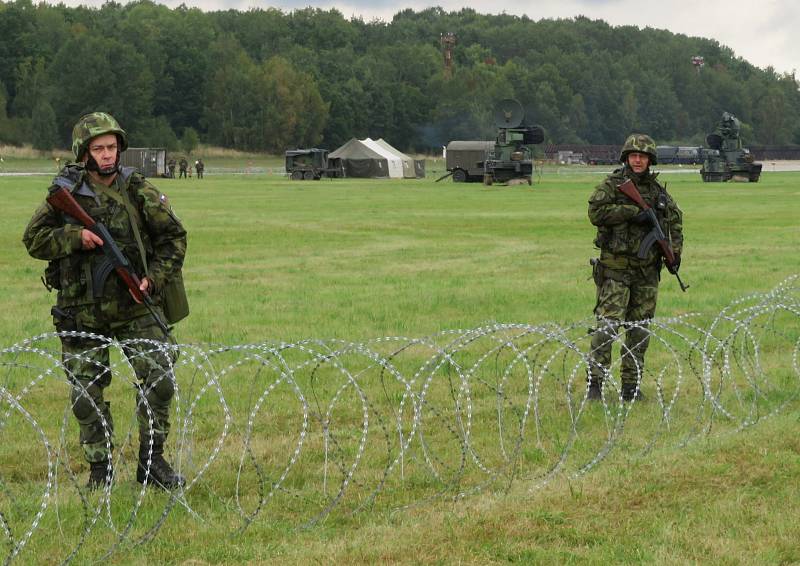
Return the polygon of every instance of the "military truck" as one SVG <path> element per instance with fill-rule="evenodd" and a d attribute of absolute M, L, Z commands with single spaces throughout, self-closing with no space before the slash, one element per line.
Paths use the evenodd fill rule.
<path fill-rule="evenodd" d="M 532 145 L 542 143 L 544 139 L 544 130 L 540 125 L 526 124 L 524 110 L 521 104 L 513 99 L 504 99 L 499 102 L 495 109 L 494 116 L 495 125 L 497 129 L 497 135 L 494 147 L 482 164 L 484 169 L 483 183 L 489 186 L 495 182 L 506 183 L 514 179 L 521 179 L 531 185 L 534 168 Z"/>
<path fill-rule="evenodd" d="M 484 177 L 484 163 L 490 153 L 494 150 L 495 141 L 460 141 L 456 140 L 449 143 L 445 150 L 445 160 L 446 168 L 452 176 L 454 182 L 481 182 Z"/>
<path fill-rule="evenodd" d="M 518 179 L 531 185 L 533 172 L 533 152 L 530 146 L 544 141 L 544 132 L 541 126 L 524 124 L 524 110 L 518 101 L 511 99 L 504 99 L 497 105 L 494 115 L 497 136 L 495 141 L 451 141 L 445 149 L 445 163 L 449 173 L 436 180 L 439 181 L 451 175 L 454 182 L 482 181 L 486 184 L 503 183 Z"/>
<path fill-rule="evenodd" d="M 762 168 L 762 164 L 754 162 L 753 156 L 748 149 L 742 147 L 742 142 L 740 136 L 740 121 L 734 115 L 724 111 L 722 117 L 714 132 L 708 135 L 706 139 L 709 149 L 703 149 L 703 166 L 700 171 L 703 182 L 721 182 L 732 181 L 755 182 L 759 180 Z"/>
<path fill-rule="evenodd" d="M 286 174 L 293 180 L 320 180 L 323 176 L 330 177 L 336 177 L 341 176 L 336 168 L 330 166 L 328 158 L 328 150 L 316 148 L 310 148 L 306 149 L 294 149 L 285 151 L 285 166 Z"/>

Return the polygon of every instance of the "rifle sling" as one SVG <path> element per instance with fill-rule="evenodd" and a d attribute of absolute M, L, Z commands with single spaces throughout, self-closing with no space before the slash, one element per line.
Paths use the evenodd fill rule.
<path fill-rule="evenodd" d="M 122 183 L 115 183 L 119 189 L 119 193 L 110 187 L 102 187 L 104 193 L 117 202 L 123 205 L 128 215 L 132 231 L 140 253 L 143 267 L 146 273 L 148 269 L 145 250 L 138 226 L 142 219 L 140 213 L 133 205 L 128 194 L 127 183 L 129 176 L 124 176 L 120 175 L 117 179 L 121 179 Z"/>

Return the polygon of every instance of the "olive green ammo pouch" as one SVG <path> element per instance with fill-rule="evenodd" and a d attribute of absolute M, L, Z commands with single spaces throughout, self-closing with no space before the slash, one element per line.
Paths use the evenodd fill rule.
<path fill-rule="evenodd" d="M 178 273 L 166 283 L 162 292 L 162 306 L 166 320 L 168 324 L 174 324 L 185 318 L 189 313 L 189 308 L 188 301 L 182 277 L 182 271 L 178 271 Z"/>
<path fill-rule="evenodd" d="M 174 324 L 185 318 L 189 313 L 188 299 L 186 293 L 180 269 L 170 280 L 166 282 L 160 292 L 162 300 L 161 304 L 167 324 Z M 137 221 L 140 217 L 138 212 L 133 205 L 126 189 L 122 190 L 123 200 L 131 222 L 132 230 L 140 252 L 143 266 L 147 271 L 147 264 L 144 246 L 140 235 Z"/>

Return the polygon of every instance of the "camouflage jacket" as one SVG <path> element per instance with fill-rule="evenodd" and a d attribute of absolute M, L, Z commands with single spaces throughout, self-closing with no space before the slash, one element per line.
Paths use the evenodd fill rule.
<path fill-rule="evenodd" d="M 63 169 L 58 176 L 69 179 L 73 196 L 89 215 L 106 226 L 138 276 L 145 274 L 153 282 L 155 290 L 151 292 L 155 301 L 159 302 L 158 292 L 182 267 L 187 245 L 186 232 L 164 195 L 131 168 L 123 168 L 109 188 L 93 182 L 81 165 L 70 164 Z M 80 235 L 83 228 L 77 221 L 56 210 L 46 201 L 39 206 L 24 232 L 23 241 L 31 257 L 49 261 L 45 275 L 46 283 L 58 290 L 57 306 L 70 307 L 100 303 L 106 311 L 111 304 L 118 319 L 129 319 L 147 313 L 143 306 L 135 303 L 121 279 L 113 272 L 106 278 L 101 295 L 95 299 L 91 272 L 103 261 L 104 256 L 100 250 L 83 250 Z M 132 221 L 137 223 L 145 254 L 147 266 L 143 266 L 142 255 L 131 226 Z M 125 195 L 132 206 L 126 206 Z"/>
<path fill-rule="evenodd" d="M 615 171 L 596 187 L 589 200 L 588 214 L 591 223 L 597 227 L 597 235 L 594 243 L 601 251 L 601 262 L 609 267 L 622 269 L 632 266 L 650 265 L 659 261 L 660 250 L 657 244 L 652 246 L 643 260 L 637 257 L 641 243 L 652 229 L 650 225 L 630 221 L 641 212 L 638 206 L 616 188 L 626 180 L 626 171 L 621 167 Z M 654 210 L 663 230 L 676 254 L 681 254 L 683 242 L 682 212 L 666 190 L 657 180 L 657 174 L 652 174 L 649 170 L 640 176 L 627 171 L 627 176 L 633 180 L 643 198 Z"/>

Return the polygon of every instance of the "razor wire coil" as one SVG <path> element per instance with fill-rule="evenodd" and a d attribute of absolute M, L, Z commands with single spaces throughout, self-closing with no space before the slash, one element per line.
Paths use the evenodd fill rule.
<path fill-rule="evenodd" d="M 3 446 L 21 448 L 21 457 L 0 459 L 0 536 L 5 542 L 7 564 L 58 537 L 62 554 L 53 558 L 62 563 L 100 560 L 153 539 L 177 506 L 198 522 L 233 514 L 240 520 L 236 534 L 269 516 L 309 527 L 338 512 L 346 516 L 371 507 L 397 511 L 440 498 L 457 500 L 488 489 L 541 489 L 557 477 L 579 478 L 597 466 L 616 449 L 645 454 L 659 444 L 681 447 L 713 431 L 735 432 L 785 410 L 797 401 L 800 383 L 800 286 L 795 275 L 768 292 L 740 297 L 711 318 L 691 314 L 622 324 L 644 332 L 649 343 L 646 365 L 637 368 L 638 386 L 649 400 L 623 403 L 619 371 L 621 358 L 633 355 L 621 339 L 611 367 L 605 368 L 602 400 L 589 401 L 587 372 L 592 363 L 587 327 L 599 324 L 593 319 L 566 325 L 489 323 L 470 329 L 447 330 L 424 338 L 392 336 L 357 342 L 336 339 L 235 345 L 166 343 L 150 340 L 117 341 L 87 332 L 44 333 L 0 350 L 0 432 Z M 114 375 L 115 430 L 84 390 L 100 419 L 108 449 L 114 446 L 104 489 L 88 493 L 77 477 L 86 466 L 78 460 L 77 432 L 69 401 L 63 411 L 52 410 L 70 391 L 58 339 L 86 337 L 111 354 L 101 373 Z M 138 462 L 135 402 L 142 404 L 150 426 L 148 468 L 151 463 L 154 415 L 143 395 L 130 405 L 137 382 L 130 358 L 137 356 L 178 357 L 161 378 L 175 381 L 169 458 L 187 481 L 181 489 L 159 494 L 131 480 Z M 90 351 L 75 356 L 91 362 Z"/>

